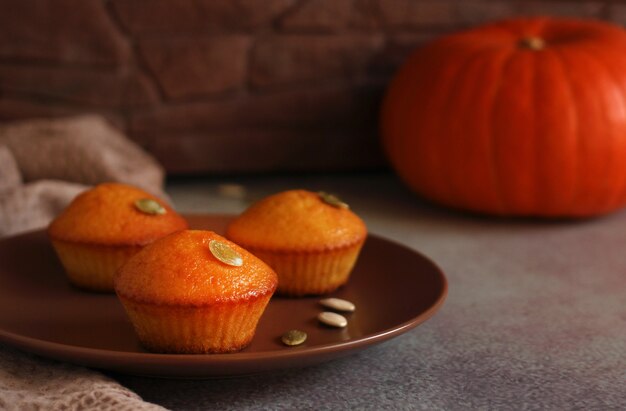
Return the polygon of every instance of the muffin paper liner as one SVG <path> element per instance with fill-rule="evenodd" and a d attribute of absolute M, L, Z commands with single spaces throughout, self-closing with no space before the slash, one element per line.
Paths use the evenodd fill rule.
<path fill-rule="evenodd" d="M 154 352 L 199 354 L 204 353 L 222 353 L 240 350 L 250 343 L 254 335 L 258 322 L 270 299 L 272 294 L 256 297 L 252 300 L 240 302 L 220 302 L 199 306 L 178 306 L 152 304 L 133 301 L 118 294 L 141 342 L 147 349 Z"/>
<path fill-rule="evenodd" d="M 60 260 L 71 283 L 81 288 L 94 291 L 101 291 L 114 292 L 113 279 L 117 270 L 131 257 L 143 248 L 140 246 L 108 246 L 88 245 L 52 240 L 54 248 Z"/>
<path fill-rule="evenodd" d="M 315 295 L 330 293 L 347 282 L 364 242 L 360 242 L 354 245 L 341 249 L 312 253 L 295 253 L 275 252 L 256 249 L 248 249 L 274 269 L 278 275 L 279 283 L 277 293 L 284 295 L 292 296 Z"/>

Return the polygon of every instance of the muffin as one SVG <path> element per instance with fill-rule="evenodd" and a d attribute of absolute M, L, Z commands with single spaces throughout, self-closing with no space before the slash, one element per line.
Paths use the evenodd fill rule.
<path fill-rule="evenodd" d="M 278 292 L 283 295 L 298 296 L 330 293 L 347 282 L 367 235 L 366 227 L 362 220 L 350 210 L 348 206 L 336 197 L 325 193 L 315 193 L 303 190 L 290 190 L 267 197 L 255 203 L 228 225 L 226 237 L 248 250 L 264 261 L 274 269 L 278 275 L 279 281 Z"/>
<path fill-rule="evenodd" d="M 165 237 L 148 246 L 133 257 L 118 271 L 115 280 L 115 290 L 129 317 L 142 344 L 150 351 L 168 353 L 221 353 L 237 351 L 248 345 L 253 338 L 258 322 L 277 286 L 277 274 L 262 261 L 244 249 L 211 231 L 185 230 Z"/>
<path fill-rule="evenodd" d="M 81 288 L 94 291 L 113 291 L 113 278 L 116 271 L 122 264 L 146 245 L 164 236 L 187 228 L 187 222 L 163 201 L 137 188 L 128 185 L 116 183 L 104 183 L 84 192 L 75 198 L 70 204 L 48 227 L 48 234 L 71 283 Z"/>

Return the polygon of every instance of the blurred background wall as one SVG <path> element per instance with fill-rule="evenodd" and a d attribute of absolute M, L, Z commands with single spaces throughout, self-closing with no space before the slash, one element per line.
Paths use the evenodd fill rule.
<path fill-rule="evenodd" d="M 0 121 L 37 117 L 52 117 L 87 112 L 104 114 L 163 163 L 170 174 L 219 173 L 262 171 L 362 170 L 383 167 L 385 162 L 377 141 L 377 109 L 388 80 L 412 49 L 439 35 L 487 21 L 517 15 L 552 15 L 596 18 L 626 24 L 626 3 L 605 1 L 407 0 L 0 0 Z"/>

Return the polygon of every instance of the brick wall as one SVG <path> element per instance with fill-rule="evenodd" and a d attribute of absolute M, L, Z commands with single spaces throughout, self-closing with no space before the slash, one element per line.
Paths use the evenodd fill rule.
<path fill-rule="evenodd" d="M 162 161 L 171 173 L 197 173 L 300 170 L 339 170 L 381 167 L 384 163 L 377 141 L 377 108 L 387 80 L 411 50 L 438 35 L 486 21 L 521 14 L 536 14 L 581 16 L 626 22 L 626 4 L 620 2 L 560 0 L 529 1 L 479 0 L 2 0 L 0 7 L 0 121 L 40 116 L 62 116 L 74 113 L 95 112 L 106 115 Z"/>

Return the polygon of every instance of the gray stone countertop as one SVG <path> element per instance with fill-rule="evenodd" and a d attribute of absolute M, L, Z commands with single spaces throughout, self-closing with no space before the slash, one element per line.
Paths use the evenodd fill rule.
<path fill-rule="evenodd" d="M 331 409 L 414 409 L 435 410 L 495 409 L 626 410 L 626 210 L 604 217 L 578 221 L 490 218 L 459 213 L 426 204 L 412 194 L 390 173 L 372 173 L 357 175 L 316 175 L 214 178 L 170 181 L 167 189 L 179 211 L 199 213 L 239 213 L 253 200 L 285 189 L 300 188 L 338 193 L 367 224 L 369 231 L 404 244 L 430 257 L 445 271 L 449 284 L 448 298 L 441 310 L 424 324 L 396 338 L 340 359 L 313 366 L 237 378 L 202 380 L 171 380 L 118 375 L 112 376 L 147 400 L 174 410 L 208 409 Z M 229 194 L 234 190 L 229 184 L 242 185 L 246 194 L 244 199 Z"/>

